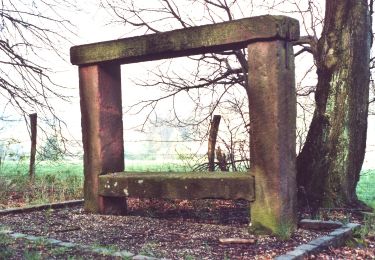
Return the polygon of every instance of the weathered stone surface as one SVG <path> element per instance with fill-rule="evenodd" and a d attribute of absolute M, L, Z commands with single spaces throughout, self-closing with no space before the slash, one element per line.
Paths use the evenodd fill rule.
<path fill-rule="evenodd" d="M 24 238 L 31 241 L 37 241 L 42 240 L 45 238 L 38 236 L 28 235 Z"/>
<path fill-rule="evenodd" d="M 261 40 L 283 39 L 296 40 L 299 38 L 299 24 L 297 20 L 283 16 L 274 16 L 266 15 L 264 16 L 253 17 L 227 22 L 201 26 L 178 30 L 110 41 L 96 43 L 72 47 L 70 51 L 71 60 L 72 64 L 79 65 L 113 61 L 124 63 L 130 63 L 184 56 L 242 48 L 246 47 L 249 43 Z"/>
<path fill-rule="evenodd" d="M 356 223 L 346 223 L 348 224 L 344 225 L 344 228 L 349 228 L 353 231 L 358 230 L 361 226 L 360 224 Z"/>
<path fill-rule="evenodd" d="M 134 260 L 158 260 L 158 258 L 152 257 L 141 255 L 137 255 L 132 258 Z"/>
<path fill-rule="evenodd" d="M 126 258 L 129 258 L 135 255 L 130 252 L 124 250 L 122 251 L 116 252 L 111 255 L 114 256 Z"/>
<path fill-rule="evenodd" d="M 105 255 L 109 255 L 112 254 L 113 250 L 107 248 L 101 247 L 95 247 L 91 249 L 91 251 L 97 253 Z"/>
<path fill-rule="evenodd" d="M 69 248 L 76 247 L 77 245 L 73 243 L 69 242 L 62 242 L 57 245 Z"/>
<path fill-rule="evenodd" d="M 319 248 L 324 248 L 329 246 L 333 244 L 333 237 L 331 236 L 322 236 L 324 237 L 320 237 L 309 242 L 310 245 L 315 245 L 321 247 Z"/>
<path fill-rule="evenodd" d="M 104 175 L 99 176 L 99 192 L 100 196 L 120 197 L 159 198 L 172 199 L 202 199 L 206 198 L 229 199 L 245 199 L 250 201 L 254 201 L 254 178 L 248 173 L 238 173 L 228 172 L 224 173 L 212 172 L 174 173 L 158 172 L 149 172 L 141 173 L 123 172 Z"/>
<path fill-rule="evenodd" d="M 305 250 L 297 249 L 298 248 L 294 249 L 294 250 L 287 253 L 289 255 L 294 256 L 293 260 L 294 259 L 303 259 L 306 255 L 307 257 L 308 252 Z"/>
<path fill-rule="evenodd" d="M 0 215 L 14 214 L 21 213 L 29 212 L 39 210 L 50 209 L 54 209 L 72 206 L 77 205 L 81 205 L 83 202 L 83 200 L 70 200 L 72 201 L 59 202 L 55 203 L 51 203 L 39 205 L 35 205 L 22 207 L 18 208 L 12 208 L 4 209 L 0 210 Z"/>
<path fill-rule="evenodd" d="M 122 125 L 120 64 L 150 60 L 176 57 L 248 47 L 249 53 L 249 80 L 251 132 L 251 158 L 252 172 L 257 180 L 256 191 L 256 202 L 252 204 L 251 215 L 253 227 L 263 227 L 275 233 L 280 229 L 294 229 L 296 221 L 295 150 L 295 132 L 296 104 L 294 86 L 294 63 L 293 48 L 289 42 L 299 38 L 299 25 L 297 20 L 283 16 L 273 16 L 265 15 L 217 24 L 196 27 L 168 32 L 71 47 L 71 62 L 80 66 L 80 87 L 85 183 L 84 187 L 85 209 L 92 212 L 122 214 L 126 208 L 125 196 L 198 199 L 205 198 L 244 199 L 254 202 L 254 180 L 251 176 L 220 179 L 208 178 L 186 178 L 182 181 L 179 177 L 162 180 L 160 178 L 134 179 L 123 177 L 118 179 L 100 175 L 112 172 L 120 172 L 124 170 L 124 161 Z"/>
<path fill-rule="evenodd" d="M 332 232 L 329 233 L 329 236 L 342 236 L 348 234 L 350 235 L 352 233 L 352 229 L 348 227 L 343 227 L 338 229 L 337 229 Z"/>
<path fill-rule="evenodd" d="M 63 242 L 61 241 L 56 239 L 50 238 L 49 238 L 44 241 L 47 243 L 53 245 L 58 244 Z"/>
<path fill-rule="evenodd" d="M 332 245 L 334 246 L 338 246 L 344 244 L 346 240 L 350 238 L 352 234 L 352 230 L 353 229 L 345 227 L 347 228 L 340 228 L 328 234 L 328 236 L 334 237 L 333 238 Z"/>
<path fill-rule="evenodd" d="M 294 59 L 292 46 L 283 41 L 272 41 L 255 43 L 248 46 L 249 82 L 250 127 L 251 171 L 255 178 L 256 199 L 251 205 L 251 218 L 252 228 L 260 230 L 264 228 L 276 233 L 280 229 L 295 229 L 297 223 L 296 208 L 296 168 L 295 164 L 296 156 L 295 140 L 296 124 L 296 104 L 294 70 Z"/>
<path fill-rule="evenodd" d="M 27 236 L 26 234 L 18 233 L 13 233 L 11 234 L 10 235 L 10 236 L 17 239 L 18 238 L 23 238 Z"/>
<path fill-rule="evenodd" d="M 82 127 L 82 136 L 84 152 L 84 171 L 85 179 L 84 186 L 85 210 L 98 213 L 105 211 L 105 202 L 102 198 L 98 196 L 98 176 L 104 172 L 115 171 L 124 171 L 124 165 L 123 131 L 122 116 L 121 89 L 121 76 L 120 65 L 109 64 L 105 66 L 98 65 L 79 67 L 80 85 L 80 99 L 82 119 L 81 123 Z"/>
<path fill-rule="evenodd" d="M 299 227 L 305 229 L 325 230 L 340 228 L 344 225 L 341 222 L 337 221 L 326 221 L 318 220 L 306 219 L 302 219 L 299 223 Z"/>
<path fill-rule="evenodd" d="M 298 260 L 303 259 L 303 255 L 302 257 L 294 256 L 296 255 L 283 254 L 285 255 L 281 255 L 274 258 L 276 260 Z"/>
<path fill-rule="evenodd" d="M 308 244 L 305 244 L 301 245 L 295 248 L 297 250 L 301 250 L 305 251 L 309 253 L 315 252 L 319 250 L 319 247 L 316 245 Z"/>
<path fill-rule="evenodd" d="M 329 234 L 329 235 L 317 238 L 306 244 L 301 245 L 297 247 L 292 251 L 286 253 L 286 254 L 277 257 L 274 259 L 281 260 L 304 259 L 304 256 L 310 253 L 315 253 L 324 249 L 330 246 L 340 246 L 344 244 L 346 240 L 352 235 L 352 231 L 361 226 L 358 224 L 353 223 L 349 223 L 342 227 L 337 229 Z"/>

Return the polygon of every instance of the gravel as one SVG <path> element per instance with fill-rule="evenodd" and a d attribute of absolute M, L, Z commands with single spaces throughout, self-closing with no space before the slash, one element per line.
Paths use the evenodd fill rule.
<path fill-rule="evenodd" d="M 45 237 L 92 247 L 102 247 L 144 255 L 161 258 L 180 259 L 267 259 L 284 254 L 299 245 L 303 244 L 327 233 L 328 232 L 312 231 L 297 229 L 288 240 L 281 240 L 274 236 L 249 234 L 248 228 L 249 224 L 248 219 L 249 206 L 245 201 L 232 201 L 210 200 L 193 201 L 179 200 L 172 201 L 160 200 L 147 200 L 129 199 L 129 210 L 127 216 L 114 216 L 90 214 L 85 212 L 80 206 L 51 210 L 53 209 L 0 216 L 0 225 L 16 232 L 29 235 Z M 220 244 L 220 238 L 238 238 L 256 240 L 255 244 Z M 81 252 L 80 256 L 91 257 L 95 256 L 94 252 Z M 116 259 L 116 257 L 103 257 L 107 259 Z M 74 253 L 74 249 L 70 249 Z M 101 252 L 97 251 L 97 255 Z"/>

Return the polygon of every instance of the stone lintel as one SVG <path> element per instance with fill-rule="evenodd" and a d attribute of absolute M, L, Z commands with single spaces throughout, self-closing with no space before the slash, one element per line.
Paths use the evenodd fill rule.
<path fill-rule="evenodd" d="M 118 62 L 122 64 L 193 55 L 205 53 L 244 48 L 251 42 L 260 41 L 267 41 L 277 39 L 291 41 L 299 39 L 299 24 L 297 20 L 284 16 L 278 16 L 264 15 L 266 16 L 251 17 L 233 21 L 188 28 L 121 39 L 77 46 L 73 46 L 70 51 L 71 63 L 75 65 L 81 65 L 105 62 Z"/>
<path fill-rule="evenodd" d="M 99 195 L 106 197 L 126 197 L 149 198 L 178 199 L 244 199 L 250 201 L 254 201 L 254 177 L 247 173 L 208 173 L 204 172 L 184 173 L 150 172 L 142 173 L 122 172 L 103 175 L 99 176 Z"/>

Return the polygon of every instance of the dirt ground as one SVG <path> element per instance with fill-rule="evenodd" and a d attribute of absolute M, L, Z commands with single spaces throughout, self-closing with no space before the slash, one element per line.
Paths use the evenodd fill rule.
<path fill-rule="evenodd" d="M 82 245 L 101 246 L 122 250 L 127 250 L 135 254 L 139 254 L 161 258 L 176 259 L 270 259 L 291 250 L 298 245 L 303 244 L 326 233 L 299 229 L 292 234 L 291 238 L 283 240 L 274 236 L 254 235 L 248 232 L 248 217 L 249 207 L 245 201 L 222 201 L 218 200 L 188 201 L 141 200 L 133 199 L 129 201 L 129 216 L 111 216 L 97 215 L 85 213 L 80 206 L 62 209 L 38 211 L 20 214 L 0 216 L 0 225 L 21 233 L 52 238 L 64 241 L 77 243 Z M 345 249 L 349 256 L 353 256 L 351 250 L 363 250 L 353 253 L 358 256 L 363 255 L 362 259 L 371 259 L 375 253 L 375 242 L 369 238 L 365 247 L 360 248 L 356 245 Z M 238 238 L 253 239 L 257 243 L 249 244 L 223 244 L 218 240 L 222 238 Z M 310 258 L 324 258 L 328 256 L 338 256 L 342 250 L 330 249 L 317 256 L 310 256 Z M 73 257 L 76 253 L 84 258 L 93 258 L 98 259 L 100 255 L 87 252 L 75 252 L 71 251 Z M 352 217 L 351 222 L 361 221 Z M 70 252 L 66 251 L 63 255 L 67 256 Z M 103 260 L 112 258 L 102 256 Z M 348 256 L 343 253 L 344 260 Z M 338 213 L 337 218 L 343 215 Z"/>

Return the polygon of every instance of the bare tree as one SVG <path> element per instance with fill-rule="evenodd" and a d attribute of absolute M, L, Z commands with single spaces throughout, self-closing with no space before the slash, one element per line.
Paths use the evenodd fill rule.
<path fill-rule="evenodd" d="M 276 14 L 280 13 L 299 17 L 304 36 L 295 43 L 295 56 L 310 55 L 312 64 L 303 73 L 297 88 L 299 115 L 302 128 L 298 134 L 301 153 L 298 157 L 298 182 L 306 193 L 306 198 L 318 207 L 324 204 L 337 205 L 352 205 L 357 202 L 355 188 L 363 160 L 367 122 L 368 90 L 369 47 L 368 43 L 370 29 L 368 11 L 372 9 L 372 1 L 357 1 L 353 4 L 348 1 L 326 1 L 325 6 L 316 1 L 298 1 L 294 0 L 264 1 L 256 6 L 254 1 L 226 0 L 204 0 L 178 1 L 166 0 L 150 1 L 144 6 L 135 1 L 107 0 L 102 3 L 115 15 L 116 20 L 132 30 L 138 30 L 142 33 L 151 33 L 209 23 L 228 21 L 260 12 Z M 190 61 L 195 61 L 196 67 L 189 77 L 183 76 L 170 68 L 180 66 L 170 61 L 169 66 L 153 70 L 154 78 L 138 82 L 142 87 L 157 86 L 162 90 L 162 95 L 152 99 L 142 100 L 129 108 L 137 110 L 148 110 L 147 120 L 151 121 L 160 102 L 170 100 L 174 117 L 166 123 L 178 126 L 190 126 L 193 132 L 201 138 L 206 136 L 208 127 L 201 131 L 201 123 L 209 120 L 215 110 L 225 118 L 225 114 L 233 116 L 234 112 L 243 111 L 239 114 L 243 121 L 240 127 L 246 130 L 249 126 L 248 111 L 247 53 L 243 48 L 219 53 L 212 53 L 199 56 L 189 57 Z M 179 115 L 176 101 L 179 94 L 189 98 L 194 107 L 190 118 L 182 119 Z M 317 84 L 312 84 L 310 78 L 317 71 Z M 339 45 L 347 47 L 349 54 L 339 57 L 338 53 L 346 53 Z M 336 143 L 348 156 L 334 149 Z M 350 139 L 340 139 L 347 130 Z M 341 105 L 338 100 L 339 96 L 348 101 Z M 344 85 L 332 84 L 333 76 L 336 82 L 345 82 Z M 354 123 L 355 117 L 361 120 L 359 126 Z M 349 71 L 346 75 L 341 74 L 346 67 Z M 339 117 L 347 113 L 351 114 L 348 118 Z M 353 92 L 357 86 L 361 88 L 360 92 Z M 344 14 L 350 15 L 351 19 L 345 19 Z M 356 81 L 361 76 L 362 85 Z M 225 106 L 231 102 L 239 105 Z M 331 67 L 329 61 L 336 61 Z M 243 131 L 246 135 L 248 140 L 248 131 Z"/>
<path fill-rule="evenodd" d="M 63 56 L 60 48 L 62 42 L 66 42 L 67 34 L 72 34 L 71 30 L 72 26 L 70 22 L 64 18 L 60 11 L 69 8 L 73 10 L 74 6 L 67 0 L 35 1 L 11 0 L 3 0 L 0 4 L 0 96 L 0 101 L 3 105 L 3 113 L 8 115 L 16 112 L 25 118 L 30 113 L 37 112 L 41 119 L 55 130 L 60 131 L 62 122 L 57 115 L 51 103 L 50 99 L 56 99 L 68 101 L 68 97 L 63 94 L 64 87 L 54 82 L 51 76 L 53 72 L 51 60 L 51 55 L 63 59 Z"/>

